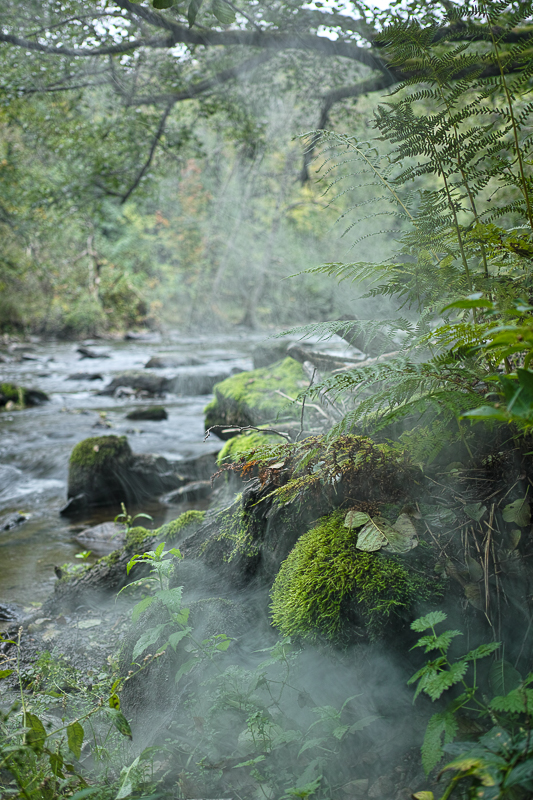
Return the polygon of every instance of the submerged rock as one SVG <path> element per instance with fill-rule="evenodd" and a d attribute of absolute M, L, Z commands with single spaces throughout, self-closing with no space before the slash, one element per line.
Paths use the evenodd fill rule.
<path fill-rule="evenodd" d="M 0 519 L 0 531 L 6 531 L 11 530 L 17 527 L 28 519 L 28 515 L 19 512 L 14 513 Z"/>
<path fill-rule="evenodd" d="M 127 419 L 136 420 L 149 420 L 158 421 L 168 419 L 168 414 L 165 408 L 161 406 L 154 406 L 146 408 L 135 409 L 127 414 Z"/>
<path fill-rule="evenodd" d="M 160 456 L 148 455 L 138 455 L 133 453 L 125 436 L 119 437 L 111 435 L 88 438 L 76 445 L 72 452 L 69 463 L 68 493 L 69 501 L 61 511 L 63 515 L 75 514 L 85 506 L 95 506 L 139 502 L 179 487 L 191 480 L 178 472 L 175 465 Z"/>
<path fill-rule="evenodd" d="M 97 553 L 106 554 L 123 546 L 125 542 L 125 530 L 124 526 L 114 522 L 105 522 L 98 525 L 85 529 L 74 537 L 75 541 L 87 548 Z"/>
<path fill-rule="evenodd" d="M 202 363 L 197 357 L 191 356 L 183 356 L 162 355 L 151 357 L 145 365 L 145 368 L 150 369 L 156 369 L 198 365 Z"/>

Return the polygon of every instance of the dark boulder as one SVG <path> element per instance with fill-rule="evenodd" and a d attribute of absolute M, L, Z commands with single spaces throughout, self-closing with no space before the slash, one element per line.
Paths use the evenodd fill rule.
<path fill-rule="evenodd" d="M 87 358 L 95 359 L 98 358 L 110 358 L 110 355 L 106 353 L 100 351 L 96 351 L 92 350 L 87 347 L 83 346 L 78 346 L 77 351 L 81 356 L 82 359 Z"/>
<path fill-rule="evenodd" d="M 99 373 L 95 373 L 79 372 L 80 373 L 75 373 L 68 376 L 67 380 L 90 380 L 88 381 L 97 380 L 103 380 L 103 376 Z"/>
<path fill-rule="evenodd" d="M 213 487 L 211 481 L 205 480 L 189 483 L 161 498 L 162 502 L 172 505 L 176 505 L 185 502 L 192 502 L 208 498 L 213 493 Z"/>
<path fill-rule="evenodd" d="M 161 406 L 154 406 L 152 407 L 135 409 L 127 414 L 127 419 L 136 420 L 151 420 L 158 421 L 168 419 L 168 414 L 165 408 Z"/>
<path fill-rule="evenodd" d="M 49 400 L 49 396 L 40 390 L 17 386 L 16 384 L 4 382 L 0 384 L 0 407 L 7 405 L 8 402 L 12 402 L 17 407 L 33 406 L 40 405 Z"/>
<path fill-rule="evenodd" d="M 159 376 L 149 372 L 133 370 L 121 373 L 112 379 L 112 381 L 103 389 L 98 393 L 102 395 L 113 395 L 119 387 L 126 387 L 135 390 L 142 390 L 147 392 L 151 395 L 162 395 L 167 391 L 169 382 L 167 378 Z"/>
<path fill-rule="evenodd" d="M 65 515 L 75 515 L 85 506 L 99 506 L 138 503 L 177 488 L 188 482 L 190 478 L 179 473 L 176 466 L 160 456 L 133 454 L 126 437 L 109 436 L 90 437 L 76 445 L 72 452 L 69 463 L 68 498 L 73 498 L 60 512 Z"/>

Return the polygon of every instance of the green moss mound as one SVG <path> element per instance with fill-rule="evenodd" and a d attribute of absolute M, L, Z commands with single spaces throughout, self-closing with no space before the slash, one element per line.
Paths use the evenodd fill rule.
<path fill-rule="evenodd" d="M 417 574 L 411 575 L 405 567 L 395 559 L 376 552 L 363 552 L 356 549 L 357 533 L 344 526 L 345 511 L 337 511 L 320 520 L 317 526 L 302 536 L 282 565 L 272 589 L 272 622 L 283 635 L 296 635 L 309 640 L 324 638 L 333 641 L 342 641 L 351 624 L 364 624 L 372 640 L 379 638 L 394 616 L 404 616 L 417 601 L 426 600 L 432 596 L 434 588 L 429 580 Z"/>
<path fill-rule="evenodd" d="M 214 386 L 215 399 L 204 408 L 206 429 L 215 425 L 228 426 L 235 425 L 239 426 L 256 425 L 281 419 L 297 420 L 300 407 L 292 405 L 285 395 L 295 399 L 308 384 L 306 376 L 300 363 L 288 357 L 271 366 L 237 374 Z"/>
<path fill-rule="evenodd" d="M 132 452 L 126 436 L 117 437 L 113 435 L 108 436 L 90 437 L 78 443 L 74 448 L 70 457 L 69 465 L 75 467 L 94 468 L 105 467 L 109 461 L 113 461 L 117 459 L 130 459 Z"/>
<path fill-rule="evenodd" d="M 273 444 L 284 443 L 285 439 L 283 437 L 270 434 L 263 434 L 256 432 L 251 432 L 230 438 L 224 445 L 217 458 L 217 464 L 232 463 L 239 461 L 255 449 L 262 448 L 266 445 Z"/>
<path fill-rule="evenodd" d="M 205 518 L 206 512 L 198 510 L 188 510 L 175 519 L 165 524 L 156 531 L 159 538 L 167 537 L 170 541 L 175 539 L 187 528 L 197 528 L 202 524 Z"/>
<path fill-rule="evenodd" d="M 20 409 L 29 406 L 39 405 L 44 402 L 48 401 L 50 397 L 40 390 L 25 388 L 9 382 L 0 383 L 0 407 L 5 406 L 8 402 L 12 402 Z"/>

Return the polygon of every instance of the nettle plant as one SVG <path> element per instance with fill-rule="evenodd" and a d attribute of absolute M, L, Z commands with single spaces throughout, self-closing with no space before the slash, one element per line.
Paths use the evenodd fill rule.
<path fill-rule="evenodd" d="M 453 696 L 444 710 L 435 713 L 429 720 L 422 747 L 422 762 L 427 775 L 441 761 L 445 753 L 455 756 L 440 773 L 453 774 L 440 800 L 445 800 L 456 790 L 466 792 L 468 797 L 485 800 L 497 800 L 508 797 L 514 800 L 530 797 L 533 790 L 533 741 L 531 735 L 531 714 L 533 710 L 533 672 L 524 679 L 512 665 L 503 658 L 495 659 L 488 671 L 488 683 L 479 679 L 478 661 L 494 655 L 502 647 L 500 642 L 485 643 L 457 658 L 450 657 L 449 650 L 455 638 L 463 634 L 457 630 L 436 631 L 436 627 L 446 620 L 447 616 L 443 611 L 434 611 L 414 621 L 411 626 L 413 630 L 423 634 L 415 646 L 434 656 L 407 683 L 417 684 L 414 699 L 421 693 L 427 694 L 434 703 L 450 692 Z M 461 728 L 467 731 L 469 720 L 477 728 L 478 740 L 453 743 Z M 433 800 L 433 792 L 421 792 L 413 796 L 419 800 Z"/>
<path fill-rule="evenodd" d="M 392 218 L 392 228 L 378 231 L 398 240 L 398 253 L 380 262 L 332 263 L 309 271 L 370 285 L 366 296 L 397 299 L 407 315 L 383 321 L 363 320 L 345 322 L 343 334 L 349 339 L 364 335 L 367 344 L 378 337 L 382 351 L 397 351 L 395 356 L 341 372 L 313 385 L 307 394 L 317 397 L 326 392 L 332 399 L 349 397 L 351 406 L 336 427 L 336 433 L 366 424 L 374 432 L 411 415 L 437 415 L 444 421 L 432 435 L 424 434 L 426 456 L 459 433 L 448 421 L 480 407 L 490 377 L 500 371 L 511 374 L 528 348 L 520 348 L 521 326 L 529 327 L 533 247 L 533 191 L 531 117 L 533 104 L 529 99 L 533 62 L 530 55 L 532 2 L 461 4 L 460 18 L 451 3 L 445 31 L 422 26 L 415 19 L 388 27 L 376 40 L 394 66 L 411 67 L 412 77 L 400 84 L 374 114 L 376 137 L 371 143 L 331 132 L 321 134 L 325 157 L 322 169 L 330 193 L 364 195 L 352 209 L 379 207 L 349 227 L 366 222 L 365 239 L 372 218 Z M 485 345 L 497 328 L 513 324 L 515 364 L 506 355 L 508 343 L 501 338 L 489 350 Z M 291 333 L 329 335 L 344 327 L 337 321 L 293 329 Z M 458 24 L 472 28 L 471 41 L 458 44 L 453 40 Z M 522 386 L 528 379 L 521 373 L 513 378 Z M 504 386 L 505 402 L 510 402 Z"/>
<path fill-rule="evenodd" d="M 149 575 L 131 582 L 124 587 L 120 592 L 138 587 L 149 588 L 151 593 L 147 595 L 136 604 L 132 611 L 132 621 L 137 622 L 143 613 L 156 604 L 163 610 L 164 620 L 147 628 L 134 645 L 132 659 L 134 663 L 151 647 L 164 638 L 164 642 L 157 647 L 154 657 L 161 657 L 169 646 L 176 652 L 178 645 L 187 638 L 186 651 L 191 655 L 179 668 L 175 677 L 176 683 L 196 666 L 202 658 L 212 658 L 215 654 L 226 651 L 232 641 L 223 634 L 217 634 L 199 642 L 192 636 L 193 628 L 188 624 L 190 609 L 182 607 L 183 587 L 169 588 L 169 580 L 174 568 L 174 558 L 182 559 L 180 551 L 176 547 L 165 551 L 165 542 L 161 542 L 154 551 L 134 555 L 127 564 L 128 576 L 134 565 L 145 564 L 151 567 Z M 152 658 L 152 653 L 144 659 Z"/>

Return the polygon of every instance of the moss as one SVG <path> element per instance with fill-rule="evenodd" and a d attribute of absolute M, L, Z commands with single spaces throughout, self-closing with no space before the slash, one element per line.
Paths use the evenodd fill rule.
<path fill-rule="evenodd" d="M 6 401 L 11 401 L 17 403 L 21 401 L 24 403 L 24 396 L 25 390 L 12 383 L 2 383 L 0 386 L 0 392 L 4 397 Z"/>
<path fill-rule="evenodd" d="M 218 465 L 229 462 L 236 462 L 240 460 L 253 450 L 257 448 L 262 448 L 270 443 L 274 444 L 283 443 L 285 439 L 279 436 L 268 434 L 263 434 L 256 432 L 250 432 L 233 437 L 226 442 L 218 455 L 217 460 Z"/>
<path fill-rule="evenodd" d="M 105 565 L 109 567 L 113 566 L 114 564 L 118 562 L 123 551 L 123 547 L 122 549 L 115 550 L 99 559 L 96 563 Z"/>
<path fill-rule="evenodd" d="M 337 511 L 320 520 L 317 526 L 302 536 L 282 565 L 272 589 L 272 622 L 283 635 L 296 635 L 312 640 L 323 637 L 333 641 L 341 641 L 354 621 L 365 625 L 371 638 L 375 639 L 382 635 L 393 617 L 404 616 L 417 601 L 427 600 L 434 594 L 435 584 L 430 578 L 409 574 L 408 569 L 395 558 L 386 556 L 379 552 L 363 552 L 356 549 L 357 533 L 344 526 L 345 512 Z"/>
<path fill-rule="evenodd" d="M 274 421 L 282 416 L 291 419 L 297 419 L 299 415 L 299 408 L 292 405 L 285 395 L 295 399 L 308 384 L 304 371 L 300 363 L 288 357 L 271 366 L 231 376 L 214 387 L 215 398 L 204 408 L 206 428 L 216 425 L 254 425 Z"/>
<path fill-rule="evenodd" d="M 156 532 L 148 530 L 141 526 L 137 526 L 128 530 L 126 534 L 125 541 L 124 550 L 129 551 L 134 551 L 142 546 L 147 539 L 153 537 Z"/>
<path fill-rule="evenodd" d="M 155 531 L 158 538 L 166 538 L 169 540 L 175 540 L 183 530 L 188 527 L 198 527 L 203 523 L 206 512 L 198 510 L 190 510 L 183 513 L 177 518 L 167 523 Z"/>
<path fill-rule="evenodd" d="M 104 468 L 111 461 L 117 459 L 122 459 L 129 460 L 132 454 L 126 436 L 117 437 L 113 435 L 108 436 L 90 437 L 78 443 L 74 448 L 71 454 L 69 464 L 71 467 L 94 468 Z"/>
<path fill-rule="evenodd" d="M 0 407 L 8 403 L 6 402 L 13 402 L 18 410 L 28 406 L 32 406 L 41 404 L 49 399 L 45 393 L 39 390 L 25 388 L 9 382 L 0 383 Z"/>

